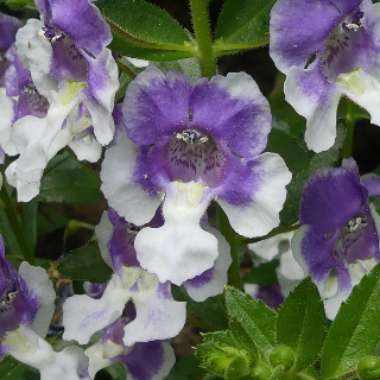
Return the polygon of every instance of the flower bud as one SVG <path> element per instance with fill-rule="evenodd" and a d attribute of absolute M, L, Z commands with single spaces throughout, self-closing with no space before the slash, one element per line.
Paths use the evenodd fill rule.
<path fill-rule="evenodd" d="M 251 373 L 251 379 L 254 380 L 266 380 L 270 379 L 272 373 L 271 372 L 270 368 L 264 363 L 261 363 L 256 366 L 255 367 Z"/>
<path fill-rule="evenodd" d="M 361 380 L 375 380 L 380 379 L 380 358 L 375 356 L 365 356 L 365 357 L 361 359 L 358 365 L 357 370 L 359 376 Z"/>
<path fill-rule="evenodd" d="M 270 361 L 271 363 L 274 367 L 281 366 L 286 370 L 289 370 L 293 365 L 295 361 L 295 357 L 293 352 L 292 349 L 287 346 L 283 345 L 278 345 L 278 346 L 274 348 L 274 349 L 270 355 Z"/>

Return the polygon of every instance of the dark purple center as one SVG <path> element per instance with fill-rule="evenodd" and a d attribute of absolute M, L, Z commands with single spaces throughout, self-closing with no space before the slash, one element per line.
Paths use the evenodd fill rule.
<path fill-rule="evenodd" d="M 323 74 L 328 81 L 335 81 L 338 76 L 343 73 L 348 73 L 352 71 L 357 67 L 358 63 L 357 55 L 356 54 L 358 46 L 363 46 L 363 43 L 365 43 L 367 34 L 365 29 L 362 24 L 363 12 L 359 11 L 349 16 L 332 31 L 320 56 L 320 67 Z"/>
<path fill-rule="evenodd" d="M 54 26 L 45 25 L 42 29 L 42 32 L 46 39 L 51 43 L 53 51 L 53 60 L 52 71 L 57 80 L 62 80 L 87 81 L 89 68 L 88 67 L 88 63 L 81 52 L 77 47 L 74 41 L 64 32 Z"/>
<path fill-rule="evenodd" d="M 224 169 L 226 162 L 225 156 L 221 150 L 210 136 L 196 129 L 189 128 L 178 131 L 171 139 L 168 145 L 168 150 L 169 172 L 173 180 L 179 180 L 187 182 L 201 180 L 210 185 L 216 185 L 222 180 Z"/>

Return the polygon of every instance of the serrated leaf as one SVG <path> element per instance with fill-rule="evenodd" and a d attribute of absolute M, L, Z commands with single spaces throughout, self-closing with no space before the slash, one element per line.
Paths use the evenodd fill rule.
<path fill-rule="evenodd" d="M 114 51 L 131 56 L 153 60 L 162 60 L 182 58 L 192 56 L 192 47 L 188 35 L 180 24 L 165 11 L 159 7 L 144 0 L 102 0 L 97 2 L 97 6 L 101 9 L 113 32 L 115 38 L 112 47 Z"/>
<path fill-rule="evenodd" d="M 330 328 L 323 347 L 321 359 L 321 378 L 325 380 L 341 377 L 354 370 L 362 357 L 373 354 L 380 339 L 380 325 L 379 321 L 380 309 L 380 266 L 378 265 L 369 275 L 362 279 L 361 283 L 353 289 L 352 293 L 346 303 L 342 305 L 336 318 Z"/>
<path fill-rule="evenodd" d="M 262 301 L 256 300 L 251 297 L 232 287 L 228 287 L 225 296 L 227 311 L 229 317 L 239 323 L 242 328 L 250 338 L 258 350 L 266 356 L 276 343 L 276 336 L 275 332 L 276 328 L 276 313 L 265 305 Z"/>
<path fill-rule="evenodd" d="M 80 162 L 68 151 L 64 151 L 55 157 L 49 164 L 42 179 L 40 193 L 36 200 L 46 202 L 58 202 L 79 203 L 94 202 L 100 200 L 102 197 L 100 190 L 100 179 L 98 174 L 88 166 Z"/>
<path fill-rule="evenodd" d="M 293 349 L 296 357 L 295 369 L 301 370 L 313 364 L 316 360 L 322 348 L 325 334 L 326 324 L 326 319 L 323 304 L 321 300 L 317 289 L 310 279 L 307 279 L 302 282 L 288 297 L 280 309 L 278 314 L 277 329 L 277 338 L 278 342 L 286 345 Z"/>
<path fill-rule="evenodd" d="M 269 20 L 270 12 L 275 0 L 226 0 L 218 20 L 215 47 L 217 53 L 219 53 L 236 50 L 236 51 L 255 48 L 268 44 L 269 40 Z"/>
<path fill-rule="evenodd" d="M 88 245 L 72 251 L 64 257 L 58 267 L 59 272 L 73 280 L 80 281 L 103 282 L 107 282 L 112 274 L 111 269 L 106 265 L 101 256 L 98 246 L 96 242 L 90 242 Z"/>

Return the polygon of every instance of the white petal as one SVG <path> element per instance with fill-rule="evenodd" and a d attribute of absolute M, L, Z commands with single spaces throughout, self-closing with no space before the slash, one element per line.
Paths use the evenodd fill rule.
<path fill-rule="evenodd" d="M 119 355 L 124 351 L 124 347 L 120 346 L 110 341 L 100 342 L 93 345 L 86 349 L 85 353 L 89 360 L 89 374 L 91 378 L 95 378 L 96 373 L 102 369 L 106 368 L 112 364 L 115 357 Z M 110 351 L 112 353 L 110 356 Z"/>
<path fill-rule="evenodd" d="M 43 268 L 31 266 L 28 262 L 22 262 L 19 268 L 19 274 L 25 281 L 29 290 L 38 297 L 39 307 L 32 324 L 32 329 L 42 337 L 45 337 L 48 331 L 55 309 L 55 300 L 56 296 L 55 291 L 46 271 Z"/>
<path fill-rule="evenodd" d="M 211 270 L 210 277 L 206 276 L 206 281 L 201 280 L 202 274 L 197 278 L 184 283 L 187 292 L 191 298 L 197 302 L 203 302 L 208 298 L 223 293 L 224 288 L 228 280 L 228 270 L 232 262 L 230 251 L 230 246 L 222 234 L 217 230 L 209 226 L 208 226 L 207 230 L 211 232 L 218 239 L 218 250 L 219 254 L 214 266 Z"/>
<path fill-rule="evenodd" d="M 259 285 L 257 284 L 246 283 L 245 285 L 244 283 L 244 292 L 249 295 L 253 298 L 256 298 L 257 293 L 259 289 Z"/>
<path fill-rule="evenodd" d="M 151 221 L 162 201 L 161 196 L 153 196 L 147 193 L 139 184 L 135 182 L 133 177 L 136 163 L 137 149 L 131 141 L 126 138 L 125 134 L 121 134 L 120 138 L 115 145 L 110 147 L 106 152 L 101 171 L 102 184 L 101 188 L 110 206 L 115 209 L 118 214 L 130 222 L 136 225 L 142 225 Z"/>
<path fill-rule="evenodd" d="M 305 236 L 309 228 L 308 226 L 304 225 L 303 225 L 295 232 L 291 241 L 291 250 L 293 254 L 293 256 L 296 261 L 305 274 L 306 276 L 309 272 L 309 270 L 303 257 L 302 250 L 302 243 Z"/>
<path fill-rule="evenodd" d="M 108 244 L 112 236 L 113 232 L 113 227 L 109 219 L 107 211 L 104 211 L 101 217 L 99 224 L 95 228 L 95 236 L 96 236 L 101 255 L 103 259 L 109 267 L 113 268 L 112 261 L 108 247 Z"/>
<path fill-rule="evenodd" d="M 135 247 L 140 265 L 145 269 L 156 274 L 162 283 L 169 281 L 177 285 L 181 285 L 185 281 L 193 278 L 212 268 L 218 255 L 217 238 L 200 227 L 200 220 L 207 208 L 209 201 L 206 188 L 201 184 L 193 182 L 186 183 L 174 182 L 169 185 L 163 207 L 163 215 L 165 222 L 163 226 L 159 228 L 144 227 L 137 235 L 135 241 Z"/>
<path fill-rule="evenodd" d="M 0 88 L 0 108 L 1 112 L 0 123 L 0 146 L 3 151 L 8 155 L 13 155 L 17 154 L 16 148 L 11 138 L 12 127 L 14 115 L 13 105 L 14 106 L 12 99 L 5 95 L 5 89 Z"/>
<path fill-rule="evenodd" d="M 122 315 L 125 306 L 130 297 L 129 289 L 136 280 L 139 272 L 135 270 L 124 268 L 124 272 L 120 276 L 115 274 L 113 275 L 100 299 L 94 299 L 86 295 L 76 295 L 67 299 L 63 306 L 63 325 L 65 329 L 63 336 L 64 340 L 75 340 L 81 344 L 87 344 L 93 334 L 101 330 L 115 321 Z"/>
<path fill-rule="evenodd" d="M 76 347 L 68 347 L 60 352 L 55 352 L 48 342 L 43 339 L 27 327 L 21 326 L 20 328 L 7 334 L 2 342 L 6 348 L 7 353 L 19 361 L 32 367 L 40 371 L 41 375 L 41 380 L 76 380 L 85 379 L 79 374 L 86 374 L 87 360 L 82 350 Z"/>
<path fill-rule="evenodd" d="M 380 126 L 380 109 L 379 105 L 380 89 L 380 82 L 376 77 L 369 74 L 360 69 L 359 69 L 347 74 L 341 74 L 338 79 L 338 83 L 343 93 L 353 101 L 368 111 L 371 117 L 371 122 L 376 125 Z"/>
<path fill-rule="evenodd" d="M 130 346 L 138 342 L 146 342 L 158 340 L 163 340 L 171 338 L 179 334 L 183 327 L 186 321 L 186 303 L 174 301 L 170 293 L 170 285 L 160 285 L 157 280 L 154 280 L 156 284 L 155 288 L 144 291 L 144 284 L 132 296 L 133 301 L 136 309 L 136 318 L 131 322 L 125 326 L 124 331 L 125 332 L 123 340 L 126 346 Z"/>
<path fill-rule="evenodd" d="M 102 147 L 97 141 L 91 134 L 87 134 L 80 138 L 76 138 L 68 145 L 73 151 L 78 159 L 78 160 L 83 161 L 87 161 L 93 163 L 97 162 L 100 158 L 102 153 Z"/>
<path fill-rule="evenodd" d="M 257 158 L 258 159 L 261 170 L 256 192 L 253 194 L 253 199 L 248 205 L 240 206 L 233 205 L 221 199 L 217 200 L 225 212 L 233 229 L 241 235 L 251 238 L 267 234 L 280 223 L 279 214 L 286 199 L 286 187 L 291 180 L 292 176 L 285 163 L 279 155 L 271 153 L 265 153 Z"/>
<path fill-rule="evenodd" d="M 306 76 L 305 72 L 300 72 L 298 68 L 292 68 L 289 73 L 285 82 L 284 89 L 286 100 L 295 108 L 296 112 L 303 116 L 307 119 L 305 138 L 308 148 L 318 153 L 326 150 L 333 146 L 336 138 L 336 128 L 337 110 L 341 95 L 334 85 L 329 86 L 324 83 L 317 70 L 310 71 L 310 78 Z M 300 75 L 305 75 L 306 79 L 300 79 Z"/>
<path fill-rule="evenodd" d="M 291 250 L 290 250 L 280 255 L 280 264 L 276 271 L 277 273 L 278 281 L 279 281 L 282 293 L 286 296 L 296 287 L 299 282 L 303 280 L 306 276 L 303 270 L 295 259 Z"/>
<path fill-rule="evenodd" d="M 279 255 L 280 251 L 280 244 L 284 242 L 285 243 L 289 243 L 290 247 L 290 240 L 293 235 L 292 231 L 291 233 L 287 233 L 279 234 L 271 238 L 260 241 L 256 243 L 249 244 L 249 249 L 253 251 L 258 256 L 267 262 L 272 261 L 275 257 Z"/>
<path fill-rule="evenodd" d="M 33 81 L 39 93 L 50 99 L 50 95 L 52 90 L 56 89 L 56 84 L 50 76 L 50 70 L 52 62 L 52 58 L 53 54 L 51 44 L 41 33 L 43 25 L 41 21 L 36 19 L 30 19 L 26 22 L 25 26 L 19 29 L 16 35 L 16 39 L 15 44 L 18 56 L 19 56 L 26 68 L 30 70 Z"/>

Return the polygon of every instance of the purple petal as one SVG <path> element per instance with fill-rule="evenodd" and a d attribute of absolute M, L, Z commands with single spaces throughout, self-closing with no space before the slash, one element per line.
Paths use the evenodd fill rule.
<path fill-rule="evenodd" d="M 271 45 L 270 43 L 271 55 L 277 65 L 281 70 L 286 72 L 292 66 L 305 66 L 312 55 L 322 50 L 326 39 L 334 28 L 349 14 L 360 5 L 362 0 L 278 0 L 274 6 L 271 13 L 270 29 Z"/>
<path fill-rule="evenodd" d="M 0 51 L 4 52 L 12 45 L 15 40 L 15 36 L 18 29 L 22 25 L 21 21 L 14 17 L 4 14 L 0 12 Z"/>
<path fill-rule="evenodd" d="M 361 182 L 363 186 L 367 189 L 369 196 L 380 196 L 380 176 L 373 174 L 368 174 L 361 177 Z"/>
<path fill-rule="evenodd" d="M 38 301 L 34 295 L 29 290 L 24 280 L 20 277 L 16 271 L 6 258 L 3 241 L 0 238 L 0 338 L 8 331 L 16 330 L 20 324 L 30 324 L 37 312 L 38 308 Z"/>
<path fill-rule="evenodd" d="M 110 42 L 112 38 L 109 27 L 92 1 L 86 0 L 47 0 L 44 6 L 41 1 L 42 10 L 46 10 L 48 3 L 51 14 L 51 18 L 50 22 L 71 37 L 77 47 L 86 51 L 95 56 L 99 54 Z"/>
<path fill-rule="evenodd" d="M 174 364 L 175 361 L 174 354 L 170 346 L 166 343 L 155 341 L 154 342 L 142 343 L 136 343 L 127 355 L 121 357 L 120 359 L 127 367 L 134 380 L 149 380 L 165 378 Z"/>

